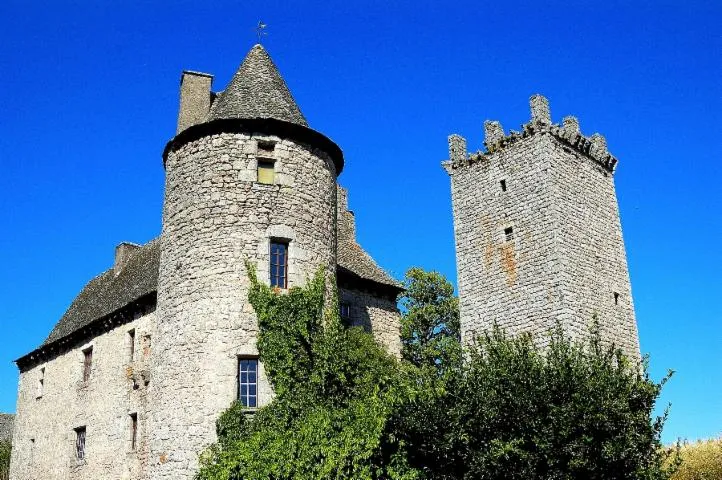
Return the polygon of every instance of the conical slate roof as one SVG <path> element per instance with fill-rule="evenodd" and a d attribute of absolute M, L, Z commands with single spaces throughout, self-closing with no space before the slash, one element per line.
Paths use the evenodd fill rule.
<path fill-rule="evenodd" d="M 249 52 L 225 90 L 218 95 L 209 112 L 209 120 L 241 118 L 241 119 L 264 118 L 271 118 L 306 126 L 308 125 L 277 68 L 266 51 L 261 45 L 257 44 Z"/>

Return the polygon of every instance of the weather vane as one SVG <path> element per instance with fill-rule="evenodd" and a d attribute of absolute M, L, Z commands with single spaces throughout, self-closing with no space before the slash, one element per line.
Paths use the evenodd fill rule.
<path fill-rule="evenodd" d="M 258 42 L 260 45 L 263 36 L 267 35 L 267 33 L 264 29 L 268 26 L 261 21 L 259 21 L 257 26 L 256 29 L 256 34 L 258 38 Z"/>

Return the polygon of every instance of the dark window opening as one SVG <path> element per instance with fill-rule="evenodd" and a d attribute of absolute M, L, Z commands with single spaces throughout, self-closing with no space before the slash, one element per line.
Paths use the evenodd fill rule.
<path fill-rule="evenodd" d="M 134 360 L 135 352 L 135 330 L 133 329 L 128 332 L 129 344 L 129 360 L 132 361 Z"/>
<path fill-rule="evenodd" d="M 131 450 L 135 452 L 137 445 L 137 440 L 138 424 L 137 413 L 130 414 L 131 426 Z"/>
<path fill-rule="evenodd" d="M 44 392 L 44 385 L 45 367 L 40 368 L 40 375 L 38 383 L 38 387 L 37 398 L 39 398 L 43 396 Z"/>
<path fill-rule="evenodd" d="M 614 299 L 615 305 L 618 305 L 619 299 L 619 293 L 615 292 L 614 293 Z"/>
<path fill-rule="evenodd" d="M 82 426 L 75 429 L 76 437 L 76 460 L 85 460 L 86 436 L 86 427 Z"/>
<path fill-rule="evenodd" d="M 507 187 L 506 180 L 502 179 L 501 181 L 500 179 L 500 185 L 503 192 L 505 192 L 507 191 Z"/>
<path fill-rule="evenodd" d="M 271 154 L 274 152 L 275 148 L 275 142 L 271 141 L 264 141 L 260 140 L 257 143 L 258 154 L 264 153 L 262 154 Z"/>
<path fill-rule="evenodd" d="M 276 241 L 272 241 L 270 245 L 270 286 L 284 289 L 287 288 L 288 252 L 288 244 L 283 242 Z"/>
<path fill-rule="evenodd" d="M 513 240 L 514 238 L 514 234 L 513 229 L 512 227 L 508 227 L 504 229 L 505 241 L 509 242 Z"/>
<path fill-rule="evenodd" d="M 257 386 L 258 364 L 258 360 L 254 358 L 239 358 L 239 385 L 238 398 L 242 405 L 243 406 L 249 408 L 257 408 Z"/>
<path fill-rule="evenodd" d="M 350 304 L 346 303 L 340 303 L 340 316 L 343 322 L 349 325 L 351 320 L 351 308 Z"/>
<path fill-rule="evenodd" d="M 92 368 L 93 348 L 91 347 L 83 351 L 84 358 L 83 367 L 83 382 L 87 382 L 90 378 Z"/>

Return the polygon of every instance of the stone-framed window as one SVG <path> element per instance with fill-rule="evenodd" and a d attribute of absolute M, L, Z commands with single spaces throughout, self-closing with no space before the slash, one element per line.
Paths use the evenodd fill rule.
<path fill-rule="evenodd" d="M 247 357 L 246 356 L 238 358 L 238 399 L 241 403 L 243 407 L 250 408 L 257 408 L 258 402 L 258 361 L 257 357 Z"/>
<path fill-rule="evenodd" d="M 506 192 L 507 190 L 507 183 L 505 179 L 501 179 L 500 181 L 500 185 L 502 192 Z"/>
<path fill-rule="evenodd" d="M 275 183 L 275 162 L 273 159 L 263 158 L 257 158 L 257 182 L 263 184 L 271 185 Z"/>
<path fill-rule="evenodd" d="M 44 393 L 45 371 L 45 367 L 41 367 L 39 371 L 38 384 L 38 388 L 36 398 L 38 399 L 42 398 L 42 397 Z"/>
<path fill-rule="evenodd" d="M 85 460 L 86 456 L 86 426 L 82 426 L 74 429 L 75 433 L 75 456 L 76 460 L 81 461 Z"/>
<path fill-rule="evenodd" d="M 286 241 L 276 239 L 272 239 L 270 243 L 270 286 L 279 288 L 286 289 L 288 284 L 288 242 Z"/>
<path fill-rule="evenodd" d="M 514 239 L 514 232 L 513 227 L 508 227 L 504 228 L 504 238 L 506 242 L 512 242 Z"/>
<path fill-rule="evenodd" d="M 135 329 L 128 330 L 128 358 L 129 362 L 133 362 L 135 358 L 135 346 L 136 334 Z"/>
<path fill-rule="evenodd" d="M 93 352 L 93 346 L 87 348 L 82 351 L 83 355 L 83 378 L 82 376 L 83 383 L 89 381 L 91 374 L 92 370 Z"/>
<path fill-rule="evenodd" d="M 138 418 L 137 413 L 132 413 L 129 415 L 130 423 L 130 450 L 134 452 L 137 450 L 138 428 Z"/>

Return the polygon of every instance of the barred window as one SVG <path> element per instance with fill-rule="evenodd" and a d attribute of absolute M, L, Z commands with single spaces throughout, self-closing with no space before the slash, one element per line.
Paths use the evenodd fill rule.
<path fill-rule="evenodd" d="M 287 288 L 288 252 L 288 243 L 277 241 L 272 241 L 270 245 L 270 286 L 286 289 Z"/>
<path fill-rule="evenodd" d="M 257 408 L 257 386 L 258 360 L 254 358 L 239 358 L 239 386 L 238 399 L 244 407 L 251 408 Z"/>
<path fill-rule="evenodd" d="M 84 358 L 83 367 L 83 381 L 86 382 L 90 379 L 92 368 L 93 349 L 94 348 L 90 347 L 83 351 Z"/>
<path fill-rule="evenodd" d="M 76 437 L 76 460 L 85 460 L 86 435 L 86 427 L 82 426 L 75 429 Z"/>

